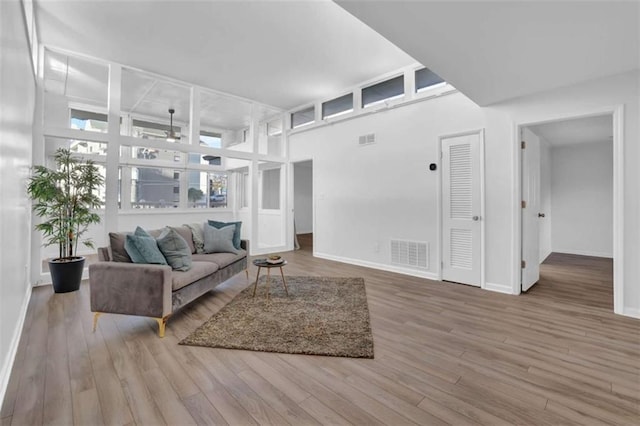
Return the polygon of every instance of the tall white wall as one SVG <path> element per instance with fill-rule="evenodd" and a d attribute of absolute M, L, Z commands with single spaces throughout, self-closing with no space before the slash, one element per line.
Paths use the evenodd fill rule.
<path fill-rule="evenodd" d="M 30 58 L 29 41 L 20 1 L 0 1 L 0 201 L 0 377 L 0 402 L 4 396 L 30 293 L 28 270 L 30 260 L 31 208 L 25 190 L 31 166 L 35 93 L 35 80 Z"/>
<path fill-rule="evenodd" d="M 580 144 L 553 147 L 551 151 L 551 186 L 553 217 L 552 247 L 554 252 L 606 257 L 613 257 L 613 150 L 611 141 L 595 144 Z"/>
<path fill-rule="evenodd" d="M 461 94 L 451 95 L 307 130 L 290 136 L 291 161 L 313 158 L 316 211 L 315 251 L 339 259 L 351 259 L 363 264 L 387 265 L 389 261 L 388 240 L 394 238 L 424 241 L 430 244 L 430 272 L 435 272 L 437 225 L 436 173 L 428 171 L 428 163 L 437 161 L 437 140 L 440 135 L 485 127 L 485 269 L 486 279 L 493 289 L 519 294 L 520 250 L 516 243 L 519 231 L 517 221 L 520 205 L 517 177 L 519 145 L 515 132 L 517 125 L 532 123 L 596 112 L 619 105 L 624 106 L 624 266 L 624 306 L 620 312 L 640 318 L 640 242 L 640 169 L 636 166 L 640 159 L 638 119 L 640 113 L 640 73 L 636 71 L 558 89 L 481 108 Z M 378 141 L 375 145 L 358 147 L 357 136 L 375 132 Z"/>
<path fill-rule="evenodd" d="M 544 214 L 545 218 L 540 218 L 539 223 L 539 247 L 540 255 L 539 259 L 541 264 L 552 252 L 552 234 L 553 224 L 552 191 L 551 182 L 552 178 L 551 159 L 551 146 L 544 138 L 540 138 L 540 212 Z"/>
<path fill-rule="evenodd" d="M 297 234 L 313 233 L 313 188 L 312 183 L 313 167 L 311 162 L 303 162 L 294 164 L 294 214 Z"/>
<path fill-rule="evenodd" d="M 289 136 L 291 161 L 313 159 L 315 213 L 314 252 L 322 256 L 386 268 L 392 267 L 390 260 L 390 240 L 395 239 L 427 242 L 430 248 L 429 267 L 427 271 L 418 271 L 417 275 L 432 276 L 437 272 L 438 253 L 437 240 L 438 236 L 437 215 L 438 172 L 429 170 L 429 163 L 439 163 L 439 136 L 483 128 L 482 110 L 462 94 L 457 93 L 336 123 Z M 359 147 L 358 136 L 375 133 L 377 143 Z"/>

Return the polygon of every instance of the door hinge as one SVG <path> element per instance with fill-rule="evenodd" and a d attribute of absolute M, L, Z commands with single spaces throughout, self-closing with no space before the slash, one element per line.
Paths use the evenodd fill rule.
<path fill-rule="evenodd" d="M 525 149 L 526 147 L 526 143 L 525 141 L 521 141 L 521 149 Z"/>
<path fill-rule="evenodd" d="M 525 260 L 521 260 L 521 268 L 524 269 L 526 268 L 526 262 Z"/>
<path fill-rule="evenodd" d="M 526 208 L 527 203 L 525 202 L 527 201 L 522 200 L 521 202 L 521 206 L 522 208 Z"/>

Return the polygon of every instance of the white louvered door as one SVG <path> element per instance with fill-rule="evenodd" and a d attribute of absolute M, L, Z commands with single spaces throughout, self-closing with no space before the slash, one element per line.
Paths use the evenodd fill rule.
<path fill-rule="evenodd" d="M 481 165 L 482 132 L 442 138 L 442 260 L 442 279 L 476 286 L 481 286 L 482 266 L 482 215 L 481 190 L 482 186 Z"/>

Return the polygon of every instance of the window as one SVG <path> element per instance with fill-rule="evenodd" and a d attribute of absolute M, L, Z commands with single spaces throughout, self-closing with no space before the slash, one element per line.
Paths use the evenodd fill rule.
<path fill-rule="evenodd" d="M 445 83 L 445 81 L 431 70 L 427 68 L 423 68 L 415 71 L 415 80 L 416 92 L 418 93 L 426 89 L 437 85 L 441 85 Z"/>
<path fill-rule="evenodd" d="M 217 133 L 210 132 L 204 131 L 200 131 L 200 146 L 207 146 L 213 148 L 222 148 L 222 143 L 221 134 Z"/>
<path fill-rule="evenodd" d="M 353 111 L 353 93 L 348 94 L 340 97 L 323 103 L 322 106 L 322 117 L 323 119 L 337 116 L 348 113 Z"/>
<path fill-rule="evenodd" d="M 239 196 L 240 208 L 245 208 L 249 207 L 249 186 L 250 182 L 249 177 L 249 172 L 239 172 L 237 182 L 237 192 Z"/>
<path fill-rule="evenodd" d="M 311 105 L 311 107 L 295 112 L 291 114 L 291 127 L 292 129 L 296 128 L 313 123 L 315 120 L 315 107 Z"/>
<path fill-rule="evenodd" d="M 187 171 L 188 183 L 188 206 L 191 208 L 222 208 L 227 207 L 227 189 L 228 177 L 226 173 L 209 173 L 205 172 Z"/>
<path fill-rule="evenodd" d="M 395 99 L 404 96 L 404 76 L 403 75 L 372 85 L 362 89 L 362 107 L 366 107 L 380 103 L 386 100 Z"/>
<path fill-rule="evenodd" d="M 262 209 L 280 209 L 280 168 L 275 169 L 265 170 L 262 173 Z"/>
<path fill-rule="evenodd" d="M 108 119 L 106 114 L 101 114 L 82 110 L 70 109 L 70 127 L 73 129 L 103 133 L 107 133 L 108 129 Z"/>
<path fill-rule="evenodd" d="M 169 169 L 133 167 L 131 170 L 131 206 L 134 208 L 171 208 L 179 206 L 180 186 L 180 172 Z"/>
<path fill-rule="evenodd" d="M 267 123 L 267 135 L 270 136 L 280 136 L 282 133 L 282 121 L 279 117 L 268 122 Z"/>
<path fill-rule="evenodd" d="M 131 136 L 146 139 L 157 139 L 170 141 L 167 139 L 171 130 L 170 125 L 166 125 L 147 121 L 132 119 L 132 125 Z M 173 129 L 176 141 L 180 140 L 181 136 L 181 127 L 174 124 Z"/>

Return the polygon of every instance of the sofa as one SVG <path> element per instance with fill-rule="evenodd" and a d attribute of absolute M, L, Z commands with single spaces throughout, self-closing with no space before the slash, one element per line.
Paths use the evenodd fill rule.
<path fill-rule="evenodd" d="M 214 253 L 201 253 L 202 249 L 196 249 L 193 236 L 194 228 L 186 226 L 172 228 L 187 242 L 192 253 L 190 269 L 186 271 L 175 270 L 169 265 L 133 263 L 124 248 L 126 236 L 132 233 L 109 233 L 110 246 L 98 248 L 98 262 L 89 265 L 90 298 L 91 310 L 94 314 L 93 328 L 95 332 L 99 316 L 104 313 L 111 313 L 150 317 L 157 320 L 159 337 L 164 337 L 167 320 L 173 312 L 213 289 L 219 284 L 244 270 L 248 281 L 247 259 L 248 241 L 238 239 L 240 249 L 235 253 L 222 252 Z M 151 236 L 158 238 L 163 229 L 147 231 Z"/>

